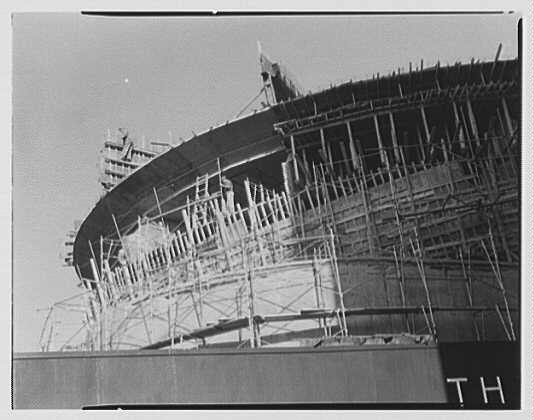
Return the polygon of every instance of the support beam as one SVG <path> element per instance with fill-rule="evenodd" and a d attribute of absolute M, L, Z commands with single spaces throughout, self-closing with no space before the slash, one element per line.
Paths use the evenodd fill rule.
<path fill-rule="evenodd" d="M 346 174 L 349 174 L 351 172 L 350 168 L 349 161 L 344 141 L 340 141 L 339 144 L 340 149 L 342 157 L 343 165 L 346 172 Z"/>
<path fill-rule="evenodd" d="M 398 142 L 396 132 L 395 124 L 393 115 L 390 111 L 389 116 L 390 123 L 391 129 L 391 136 L 393 144 L 394 149 L 394 153 L 396 161 L 399 162 L 401 159 L 399 151 Z"/>
<path fill-rule="evenodd" d="M 497 62 L 498 62 L 502 50 L 502 46 L 501 42 L 498 46 L 497 52 L 493 63 L 491 67 L 491 70 L 489 76 L 489 81 L 491 81 L 493 77 Z"/>
<path fill-rule="evenodd" d="M 331 257 L 331 261 L 336 284 L 337 291 L 339 299 L 341 314 L 342 323 L 340 326 L 341 331 L 341 335 L 348 336 L 348 332 L 346 318 L 346 311 L 344 303 L 344 294 L 342 288 L 336 253 L 335 236 L 331 228 L 329 230 L 330 235 Z"/>
<path fill-rule="evenodd" d="M 260 347 L 260 338 L 257 332 L 257 327 L 254 320 L 255 316 L 255 297 L 253 285 L 253 278 L 251 269 L 248 266 L 247 276 L 249 291 L 249 318 L 250 340 L 250 348 Z"/>
<path fill-rule="evenodd" d="M 328 155 L 325 141 L 324 130 L 323 128 L 320 128 L 320 132 L 321 144 L 323 155 L 327 158 Z M 327 161 L 328 160 L 324 161 L 327 162 Z"/>
<path fill-rule="evenodd" d="M 361 195 L 364 208 L 366 223 L 366 227 L 367 239 L 369 250 L 369 255 L 372 257 L 376 255 L 375 248 L 376 248 L 374 243 L 377 238 L 377 235 L 375 235 L 375 226 L 372 219 L 371 210 L 367 201 L 367 195 L 365 182 L 361 178 L 360 183 Z"/>
<path fill-rule="evenodd" d="M 298 184 L 299 181 L 299 174 L 297 161 L 296 156 L 296 151 L 295 144 L 294 135 L 291 135 L 290 140 L 291 144 L 291 148 L 293 164 L 295 176 L 295 179 Z"/>
<path fill-rule="evenodd" d="M 478 147 L 480 146 L 480 141 L 477 123 L 473 110 L 470 99 L 467 99 L 466 103 L 467 105 L 467 109 L 470 122 L 470 123 L 475 140 Z"/>
<path fill-rule="evenodd" d="M 378 143 L 380 158 L 382 163 L 386 165 L 387 163 L 387 156 L 383 146 L 382 140 L 379 128 L 379 124 L 377 115 L 374 115 L 374 122 L 376 133 Z"/>
<path fill-rule="evenodd" d="M 501 104 L 502 102 L 502 107 L 508 131 L 508 135 L 511 136 L 513 133 L 513 128 L 507 103 L 504 97 L 502 97 Z"/>
<path fill-rule="evenodd" d="M 455 102 L 452 103 L 453 107 L 454 115 L 456 128 L 459 130 L 458 136 L 461 149 L 465 149 L 466 148 L 464 132 L 463 133 L 463 128 L 461 123 L 457 106 Z"/>
<path fill-rule="evenodd" d="M 422 135 L 421 135 L 419 126 L 417 124 L 416 128 L 417 134 L 417 138 L 419 143 L 420 157 L 424 163 L 425 159 L 426 160 L 425 146 L 422 140 Z"/>
<path fill-rule="evenodd" d="M 422 106 L 421 104 L 420 109 L 424 130 L 426 138 L 426 142 L 429 143 L 430 141 L 430 133 L 427 121 L 425 110 L 423 104 Z"/>
<path fill-rule="evenodd" d="M 191 245 L 195 245 L 195 240 L 194 238 L 189 215 L 185 209 L 182 209 L 182 217 L 185 224 L 187 236 Z"/>
<path fill-rule="evenodd" d="M 327 146 L 328 154 L 327 154 L 329 161 L 330 167 L 333 174 L 335 173 L 333 162 L 333 160 L 331 148 L 331 143 L 328 143 Z"/>
<path fill-rule="evenodd" d="M 354 139 L 352 133 L 350 122 L 346 122 L 347 132 L 348 130 L 349 141 L 349 145 L 352 162 L 354 169 L 355 170 L 359 168 L 359 162 L 355 146 Z"/>

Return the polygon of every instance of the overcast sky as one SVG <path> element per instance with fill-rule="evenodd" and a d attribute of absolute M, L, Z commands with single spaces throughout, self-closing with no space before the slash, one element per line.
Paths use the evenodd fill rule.
<path fill-rule="evenodd" d="M 440 60 L 442 66 L 448 62 L 493 59 L 499 43 L 503 44 L 502 58 L 514 58 L 517 54 L 517 15 L 475 16 L 389 16 L 150 18 L 117 18 L 83 17 L 77 14 L 17 14 L 13 19 L 13 228 L 14 351 L 37 351 L 40 331 L 45 313 L 37 310 L 78 292 L 73 269 L 62 267 L 59 257 L 62 242 L 76 219 L 83 219 L 95 203 L 101 191 L 98 182 L 98 153 L 104 141 L 106 130 L 127 127 L 133 136 L 168 141 L 170 131 L 175 139 L 190 137 L 192 130 L 198 132 L 232 118 L 261 88 L 256 44 L 258 39 L 270 57 L 285 64 L 308 91 L 351 79 L 356 80 L 378 72 L 383 75 L 399 67 L 408 68 L 410 62 L 431 65 Z"/>

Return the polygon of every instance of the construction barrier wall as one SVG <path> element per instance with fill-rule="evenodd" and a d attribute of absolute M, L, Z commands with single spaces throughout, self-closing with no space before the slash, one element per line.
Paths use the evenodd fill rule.
<path fill-rule="evenodd" d="M 13 403 L 15 408 L 79 408 L 98 405 L 123 404 L 261 403 L 359 402 L 366 403 L 416 402 L 443 403 L 447 401 L 445 384 L 437 347 L 433 345 L 370 346 L 348 347 L 226 350 L 211 350 L 174 352 L 164 351 L 78 353 L 49 353 L 15 354 L 13 360 Z"/>

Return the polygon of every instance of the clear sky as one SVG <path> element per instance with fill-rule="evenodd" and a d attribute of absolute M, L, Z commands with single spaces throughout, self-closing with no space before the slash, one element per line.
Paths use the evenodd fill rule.
<path fill-rule="evenodd" d="M 73 269 L 62 267 L 59 257 L 62 242 L 76 219 L 83 219 L 95 203 L 101 191 L 98 182 L 98 154 L 108 129 L 127 127 L 133 136 L 169 141 L 169 130 L 174 138 L 185 137 L 232 118 L 261 88 L 256 41 L 260 40 L 264 51 L 287 66 L 307 90 L 314 90 L 351 79 L 357 80 L 376 73 L 385 74 L 400 67 L 407 69 L 410 61 L 428 66 L 440 60 L 442 65 L 472 59 L 490 60 L 494 58 L 499 42 L 503 44 L 502 58 L 514 58 L 517 54 L 517 15 L 479 16 L 400 16 L 125 18 L 84 17 L 77 14 L 18 14 L 13 17 L 13 251 L 14 351 L 37 351 L 39 335 L 45 313 L 37 310 L 78 292 Z"/>

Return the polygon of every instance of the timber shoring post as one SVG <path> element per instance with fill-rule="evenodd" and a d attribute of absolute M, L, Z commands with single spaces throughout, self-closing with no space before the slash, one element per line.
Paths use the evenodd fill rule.
<path fill-rule="evenodd" d="M 100 306 L 99 315 L 99 320 L 98 324 L 100 341 L 100 350 L 105 350 L 104 346 L 105 344 L 105 322 L 106 324 L 105 311 L 106 303 L 104 294 L 100 284 L 100 277 L 97 268 L 96 264 L 95 259 L 91 258 L 90 263 L 93 274 L 95 281 L 95 287 L 97 294 Z"/>
<path fill-rule="evenodd" d="M 411 245 L 419 271 L 420 276 L 425 290 L 427 305 L 428 303 L 429 317 L 431 322 L 431 326 L 432 334 L 436 337 L 437 335 L 435 322 L 433 314 L 432 306 L 429 289 L 427 282 L 423 259 L 424 257 L 421 251 L 420 245 L 418 237 L 416 237 L 417 246 L 416 250 L 411 238 L 410 241 Z"/>
<path fill-rule="evenodd" d="M 255 297 L 253 283 L 253 262 L 251 262 L 251 257 L 248 253 L 247 263 L 245 269 L 245 275 L 247 279 L 248 283 L 249 299 L 249 318 L 248 316 L 250 335 L 250 348 L 260 347 L 260 337 L 258 337 L 256 324 L 255 323 Z"/>
<path fill-rule="evenodd" d="M 342 313 L 342 323 L 341 327 L 343 332 L 342 333 L 343 336 L 347 336 L 348 332 L 344 302 L 344 295 L 341 283 L 336 252 L 335 236 L 332 229 L 330 227 L 330 238 L 331 256 L 335 279 L 336 281 L 337 290 L 339 297 L 340 308 Z"/>
<path fill-rule="evenodd" d="M 465 266 L 463 253 L 462 251 L 462 247 L 460 247 L 459 252 L 463 274 L 465 279 L 465 287 L 467 295 L 468 303 L 471 308 L 473 307 L 472 282 L 471 275 L 467 271 Z M 476 336 L 476 340 L 480 342 L 480 335 L 475 316 L 475 312 L 472 312 L 472 319 L 474 330 Z M 467 245 L 463 243 L 463 247 Z M 469 256 L 470 252 L 468 248 Z"/>
<path fill-rule="evenodd" d="M 508 320 L 512 339 L 516 341 L 516 336 L 514 332 L 514 329 L 511 315 L 507 297 L 507 292 L 504 286 L 503 279 L 501 274 L 496 245 L 495 245 L 491 227 L 489 222 L 489 237 L 493 254 L 494 252 L 494 262 L 483 239 L 481 239 L 481 243 L 484 250 L 486 254 L 490 264 L 493 270 L 495 277 L 504 301 L 506 313 Z"/>
<path fill-rule="evenodd" d="M 402 259 L 401 266 L 399 262 L 398 257 L 395 246 L 393 246 L 393 252 L 395 260 L 396 269 L 397 277 L 399 281 L 400 294 L 402 303 L 402 307 L 405 308 L 406 306 L 406 297 L 404 287 L 404 278 L 403 261 L 403 257 Z M 407 328 L 408 333 L 411 333 L 411 330 L 409 322 L 409 316 L 406 312 L 405 316 L 405 320 Z M 403 249 L 402 252 L 403 254 Z"/>
<path fill-rule="evenodd" d="M 400 161 L 400 158 L 398 141 L 397 137 L 395 124 L 394 119 L 392 112 L 389 112 L 389 116 L 391 132 L 391 137 L 393 144 L 394 150 L 394 154 L 397 162 Z"/>
<path fill-rule="evenodd" d="M 388 156 L 387 157 L 386 162 L 386 166 L 388 174 L 392 200 L 394 204 L 394 208 L 395 218 L 400 238 L 401 261 L 401 267 L 402 268 L 398 267 L 399 272 L 400 288 L 402 301 L 402 305 L 405 306 L 404 283 L 403 273 L 404 249 L 404 243 L 403 224 L 400 218 L 400 213 L 397 195 L 396 190 L 396 183 L 393 177 Z M 393 245 L 393 250 L 395 259 L 397 266 L 398 266 L 398 259 L 395 248 Z M 406 320 L 409 331 L 409 323 L 408 316 L 406 313 Z M 395 152 L 398 152 L 397 147 L 396 141 L 394 141 L 395 145 Z M 391 124 L 393 124 L 392 118 L 392 114 L 390 114 L 391 118 Z"/>
<path fill-rule="evenodd" d="M 322 170 L 323 178 L 323 183 L 324 205 L 325 203 L 328 219 L 325 223 L 329 223 L 329 225 L 333 230 L 336 236 L 337 234 L 337 229 L 335 221 L 334 211 L 333 208 L 327 187 L 326 175 Z M 324 227 L 324 233 L 326 233 L 326 229 Z M 303 224 L 302 227 L 303 230 Z"/>
<path fill-rule="evenodd" d="M 382 163 L 382 164 L 386 164 L 387 158 L 386 152 L 383 146 L 383 144 L 379 127 L 379 122 L 377 114 L 374 114 L 374 118 L 373 118 L 376 134 L 378 144 L 380 159 Z"/>
<path fill-rule="evenodd" d="M 100 266 L 99 267 L 99 272 L 100 276 L 102 279 L 103 281 L 104 275 L 104 270 L 103 253 L 104 255 L 103 248 L 103 238 L 101 234 L 99 244 L 100 248 L 99 261 Z M 109 277 L 108 280 L 109 284 L 111 281 L 111 280 Z M 106 272 L 106 276 L 107 278 L 107 274 Z"/>
<path fill-rule="evenodd" d="M 166 225 L 164 221 L 162 210 L 160 204 L 155 186 L 153 190 L 160 218 L 162 225 L 162 237 L 164 246 L 163 250 L 167 264 L 168 292 L 167 313 L 168 329 L 168 333 L 171 344 L 171 350 L 174 346 L 174 335 L 172 330 L 171 321 L 171 272 L 170 268 L 171 260 L 169 247 L 171 246 L 169 243 L 169 239 L 166 234 L 167 229 Z M 150 288 L 150 304 L 151 322 L 153 322 L 153 318 L 152 285 L 151 278 L 149 282 Z"/>
<path fill-rule="evenodd" d="M 505 333 L 507 337 L 508 341 L 514 341 L 514 337 L 511 336 L 508 330 L 503 317 L 501 313 L 501 311 L 498 305 L 499 304 L 495 304 L 495 308 Z"/>
<path fill-rule="evenodd" d="M 297 161 L 297 157 L 295 143 L 294 135 L 291 135 L 290 137 L 291 149 L 292 157 L 296 183 L 299 183 L 299 173 Z"/>
<path fill-rule="evenodd" d="M 146 317 L 145 312 L 143 308 L 143 302 L 139 302 L 139 304 L 138 306 L 141 313 L 142 319 L 145 329 L 146 334 L 148 339 L 149 344 L 152 344 L 152 339 L 150 329 L 146 320 Z"/>
<path fill-rule="evenodd" d="M 347 121 L 346 124 L 349 137 L 349 147 L 352 160 L 353 168 L 354 166 L 354 171 L 358 169 L 359 165 L 357 164 L 359 163 L 357 153 L 350 123 L 351 122 Z"/>
<path fill-rule="evenodd" d="M 92 257 L 96 263 L 97 260 L 98 261 L 95 254 L 91 241 L 89 240 L 88 242 L 90 250 Z M 96 271 L 96 272 L 100 277 L 101 273 L 97 270 Z M 96 281 L 96 278 L 95 279 Z"/>
<path fill-rule="evenodd" d="M 315 294 L 315 298 L 317 309 L 321 309 L 322 307 L 321 298 L 320 300 L 319 278 L 320 274 L 317 266 L 318 264 L 316 253 L 316 249 L 313 247 L 313 266 L 312 264 L 313 272 L 314 288 Z M 319 328 L 323 328 L 324 318 L 317 318 Z"/>
<path fill-rule="evenodd" d="M 41 350 L 44 351 L 45 347 L 44 343 L 43 345 L 43 340 L 46 329 L 47 326 L 54 309 L 54 305 L 50 306 L 50 307 L 42 327 L 40 336 L 39 341 L 40 347 L 41 345 Z"/>

